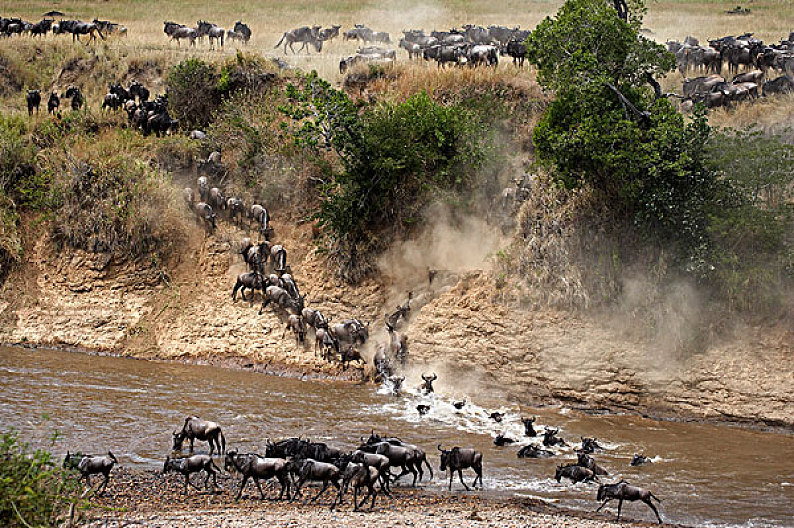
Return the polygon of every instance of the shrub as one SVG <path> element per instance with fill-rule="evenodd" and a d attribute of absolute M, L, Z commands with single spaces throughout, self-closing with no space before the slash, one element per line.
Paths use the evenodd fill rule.
<path fill-rule="evenodd" d="M 181 210 L 175 190 L 163 175 L 149 168 L 146 164 L 124 155 L 101 159 L 70 162 L 63 170 L 54 189 L 54 205 L 56 209 L 51 223 L 55 242 L 88 251 L 106 253 L 121 257 L 137 258 L 146 257 L 156 261 L 168 255 L 182 233 L 182 216 L 177 213 Z"/>
<path fill-rule="evenodd" d="M 68 478 L 66 473 L 47 451 L 38 449 L 34 451 L 26 444 L 19 442 L 17 435 L 14 431 L 0 434 L 0 525 L 11 528 L 22 527 L 55 526 L 62 517 L 67 513 L 69 505 L 73 503 L 79 487 L 77 480 Z"/>
<path fill-rule="evenodd" d="M 387 102 L 359 109 L 344 92 L 334 89 L 314 72 L 303 79 L 302 86 L 288 85 L 287 94 L 295 104 L 281 109 L 297 123 L 294 133 L 300 145 L 316 153 L 333 152 L 340 166 L 327 165 L 330 180 L 322 187 L 323 197 L 316 217 L 333 244 L 335 252 L 340 258 L 344 277 L 354 282 L 368 269 L 358 261 L 360 255 L 383 247 L 377 240 L 387 230 L 402 233 L 419 221 L 419 213 L 431 200 L 447 193 L 462 193 L 470 189 L 473 179 L 488 157 L 490 136 L 486 125 L 472 112 L 459 105 L 444 105 L 434 102 L 424 91 L 399 103 Z"/>
<path fill-rule="evenodd" d="M 218 90 L 219 75 L 213 66 L 199 59 L 190 58 L 172 67 L 169 73 L 167 81 L 167 88 L 169 107 L 169 113 L 180 122 L 180 126 L 186 129 L 202 129 L 210 123 L 213 115 L 221 101 L 221 96 Z"/>

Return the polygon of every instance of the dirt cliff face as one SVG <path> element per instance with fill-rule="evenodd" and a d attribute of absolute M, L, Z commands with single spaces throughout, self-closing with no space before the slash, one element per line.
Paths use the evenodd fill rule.
<path fill-rule="evenodd" d="M 790 329 L 744 328 L 729 339 L 686 356 L 672 356 L 641 340 L 633 339 L 597 317 L 552 310 L 521 310 L 495 301 L 495 279 L 486 270 L 454 274 L 438 274 L 430 284 L 426 273 L 408 281 L 415 294 L 410 319 L 401 331 L 408 336 L 411 365 L 408 369 L 408 383 L 428 369 L 439 373 L 438 390 L 475 396 L 478 391 L 500 394 L 517 403 L 559 402 L 589 408 L 619 409 L 656 415 L 743 421 L 794 427 L 794 334 Z M 78 251 L 56 252 L 45 235 L 30 246 L 26 263 L 13 272 L 3 287 L 0 338 L 5 342 L 77 347 L 144 358 L 237 363 L 271 371 L 311 377 L 332 376 L 358 380 L 367 374 L 365 367 L 342 369 L 315 356 L 311 331 L 302 346 L 290 334 L 284 335 L 284 318 L 269 307 L 259 316 L 261 297 L 257 294 L 252 306 L 239 298 L 233 303 L 231 293 L 237 274 L 246 271 L 237 248 L 246 231 L 221 221 L 214 235 L 208 237 L 197 226 L 187 246 L 164 281 L 159 270 Z M 288 261 L 307 305 L 322 310 L 333 322 L 352 316 L 371 322 L 372 343 L 364 352 L 371 355 L 375 342 L 385 340 L 382 321 L 403 286 L 385 273 L 356 287 L 337 283 L 322 256 L 315 253 L 310 225 L 274 221 L 275 237 L 288 250 Z"/>

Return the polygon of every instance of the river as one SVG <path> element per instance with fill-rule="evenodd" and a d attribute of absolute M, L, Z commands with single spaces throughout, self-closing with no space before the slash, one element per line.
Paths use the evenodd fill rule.
<path fill-rule="evenodd" d="M 703 526 L 794 526 L 794 436 L 709 424 L 656 421 L 629 415 L 590 415 L 561 407 L 537 408 L 537 430 L 547 425 L 560 428 L 560 435 L 574 445 L 556 450 L 559 456 L 545 460 L 517 459 L 518 447 L 541 439 L 525 439 L 517 409 L 498 401 L 471 401 L 459 412 L 443 394 L 424 396 L 412 392 L 396 397 L 372 386 L 326 381 L 305 381 L 223 368 L 94 356 L 64 351 L 0 347 L 0 415 L 4 431 L 13 426 L 25 439 L 62 455 L 67 449 L 88 452 L 113 451 L 122 464 L 147 468 L 160 467 L 171 446 L 171 432 L 180 427 L 186 415 L 193 414 L 222 423 L 228 446 L 263 452 L 266 440 L 300 435 L 349 449 L 373 429 L 425 447 L 436 474 L 430 489 L 445 489 L 446 481 L 439 475 L 436 444 L 473 446 L 484 452 L 484 493 L 540 497 L 563 506 L 594 510 L 596 485 L 553 481 L 555 465 L 574 458 L 580 435 L 597 437 L 607 450 L 594 456 L 611 474 L 604 481 L 626 480 L 647 487 L 663 500 L 659 510 L 666 521 Z M 623 508 L 628 517 L 652 520 L 652 513 L 640 503 Z M 493 438 L 499 431 L 521 442 L 501 449 L 493 445 Z M 653 463 L 639 468 L 628 466 L 634 452 L 641 452 L 653 458 Z M 505 410 L 504 422 L 496 425 L 485 411 Z M 428 415 L 418 416 L 417 403 L 432 405 Z M 206 450 L 205 443 L 199 443 L 196 450 Z"/>

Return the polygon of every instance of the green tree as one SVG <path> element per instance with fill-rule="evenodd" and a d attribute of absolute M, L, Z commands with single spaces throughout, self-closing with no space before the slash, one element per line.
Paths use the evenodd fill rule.
<path fill-rule="evenodd" d="M 369 244 L 387 229 L 407 229 L 418 221 L 421 211 L 430 200 L 447 191 L 461 192 L 467 189 L 488 155 L 488 132 L 476 115 L 457 105 L 444 106 L 434 101 L 425 92 L 398 103 L 386 102 L 371 106 L 356 106 L 344 92 L 334 89 L 313 71 L 298 85 L 288 85 L 288 95 L 293 103 L 281 110 L 293 119 L 293 134 L 300 145 L 316 152 L 330 151 L 335 154 L 340 166 L 338 170 L 329 169 L 331 177 L 325 186 L 317 218 L 330 238 L 346 253 L 343 259 L 355 261 L 363 245 Z"/>
<path fill-rule="evenodd" d="M 539 82 L 556 95 L 532 135 L 540 161 L 553 168 L 553 176 L 568 189 L 590 184 L 603 195 L 606 202 L 622 211 L 651 237 L 684 246 L 688 253 L 706 242 L 707 206 L 713 202 L 715 177 L 704 163 L 703 146 L 710 132 L 703 114 L 699 112 L 688 125 L 667 100 L 659 96 L 655 77 L 664 75 L 674 67 L 674 58 L 661 47 L 639 35 L 642 4 L 633 1 L 635 12 L 624 22 L 609 0 L 567 0 L 554 18 L 545 18 L 527 40 L 528 58 L 537 66 Z"/>
<path fill-rule="evenodd" d="M 172 67 L 169 73 L 167 81 L 167 89 L 170 114 L 180 122 L 180 126 L 187 129 L 204 128 L 211 122 L 213 114 L 221 103 L 221 95 L 218 90 L 219 80 L 219 75 L 216 71 L 215 67 L 199 59 L 190 58 Z"/>

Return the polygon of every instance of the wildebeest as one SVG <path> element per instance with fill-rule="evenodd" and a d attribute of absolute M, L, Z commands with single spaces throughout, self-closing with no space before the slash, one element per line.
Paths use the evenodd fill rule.
<path fill-rule="evenodd" d="M 195 46 L 195 41 L 197 37 L 197 33 L 195 29 L 187 27 L 181 24 L 166 21 L 164 24 L 164 33 L 170 37 L 172 41 L 175 40 L 179 47 L 181 39 L 187 38 L 191 46 Z"/>
<path fill-rule="evenodd" d="M 584 467 L 591 470 L 597 475 L 607 475 L 609 474 L 605 469 L 598 465 L 593 457 L 588 454 L 584 453 L 579 453 L 577 456 L 577 465 Z"/>
<path fill-rule="evenodd" d="M 597 438 L 580 437 L 582 443 L 581 447 L 577 452 L 588 454 L 598 451 L 603 450 L 603 447 L 597 442 Z"/>
<path fill-rule="evenodd" d="M 330 359 L 332 350 L 339 354 L 340 354 L 340 346 L 338 340 L 333 337 L 327 328 L 319 327 L 321 328 L 315 328 L 315 344 L 314 349 L 316 354 L 318 347 L 319 347 L 322 357 L 328 360 Z"/>
<path fill-rule="evenodd" d="M 790 75 L 784 75 L 775 79 L 765 82 L 762 89 L 762 95 L 767 96 L 773 94 L 780 94 L 794 92 L 794 78 Z"/>
<path fill-rule="evenodd" d="M 495 437 L 494 442 L 495 445 L 500 447 L 514 443 L 515 443 L 515 440 L 504 435 L 504 433 L 500 433 Z"/>
<path fill-rule="evenodd" d="M 321 30 L 318 35 L 318 38 L 323 41 L 329 41 L 335 38 L 339 35 L 339 31 L 341 27 L 340 25 L 332 25 L 331 27 Z"/>
<path fill-rule="evenodd" d="M 293 47 L 294 43 L 299 42 L 303 44 L 298 51 L 303 51 L 309 44 L 313 46 L 319 54 L 322 50 L 323 42 L 319 37 L 320 26 L 314 26 L 311 28 L 305 26 L 285 32 L 274 48 L 278 48 L 284 42 L 284 53 L 286 54 L 287 45 L 293 53 L 296 53 Z"/>
<path fill-rule="evenodd" d="M 522 417 L 521 420 L 524 426 L 524 432 L 525 436 L 530 437 L 536 437 L 537 433 L 534 428 L 534 424 L 536 420 L 535 415 L 531 419 Z"/>
<path fill-rule="evenodd" d="M 199 202 L 194 205 L 194 212 L 198 219 L 203 222 L 208 231 L 212 233 L 216 227 L 216 215 L 210 205 L 204 202 Z"/>
<path fill-rule="evenodd" d="M 307 481 L 318 482 L 322 482 L 323 485 L 319 492 L 312 498 L 310 502 L 316 501 L 326 490 L 331 483 L 337 490 L 341 489 L 339 481 L 341 476 L 339 468 L 332 464 L 318 461 L 313 459 L 308 458 L 296 461 L 296 472 L 299 478 L 295 491 L 292 498 L 294 500 L 299 495 L 301 495 L 301 488 Z"/>
<path fill-rule="evenodd" d="M 248 25 L 245 24 L 240 21 L 236 21 L 233 28 L 233 32 L 238 35 L 242 36 L 241 40 L 247 44 L 250 39 L 252 34 L 251 30 Z"/>
<path fill-rule="evenodd" d="M 49 114 L 53 113 L 59 109 L 60 99 L 56 92 L 52 91 L 49 96 L 47 104 L 47 109 Z"/>
<path fill-rule="evenodd" d="M 103 97 L 102 108 L 104 110 L 109 109 L 113 110 L 117 110 L 121 108 L 122 102 L 118 95 L 114 93 L 108 93 Z"/>
<path fill-rule="evenodd" d="M 251 290 L 251 296 L 248 302 L 252 302 L 254 293 L 257 289 L 264 293 L 264 282 L 262 276 L 256 271 L 243 273 L 238 275 L 232 294 L 233 301 L 236 301 L 236 295 L 239 289 L 243 301 L 247 300 L 245 297 L 245 292 L 246 288 Z"/>
<path fill-rule="evenodd" d="M 206 421 L 194 416 L 188 416 L 185 420 L 182 430 L 178 432 L 173 432 L 173 449 L 181 451 L 183 442 L 186 439 L 190 440 L 190 454 L 194 449 L 194 440 L 208 441 L 211 457 L 216 447 L 219 454 L 224 454 L 226 444 L 225 437 L 222 432 L 220 425 L 211 421 Z"/>
<path fill-rule="evenodd" d="M 409 474 L 413 474 L 413 479 L 412 486 L 415 486 L 420 472 L 416 468 L 417 464 L 422 464 L 417 459 L 417 452 L 413 449 L 399 445 L 394 445 L 386 441 L 382 441 L 377 443 L 370 443 L 362 444 L 358 449 L 365 452 L 379 454 L 387 457 L 391 467 L 398 467 L 402 469 L 401 473 L 394 478 L 395 482 L 403 476 Z"/>
<path fill-rule="evenodd" d="M 546 428 L 544 432 L 543 445 L 547 447 L 552 447 L 556 445 L 565 446 L 568 444 L 562 439 L 556 436 L 560 429 Z"/>
<path fill-rule="evenodd" d="M 369 466 L 378 470 L 381 482 L 381 489 L 388 495 L 390 495 L 390 471 L 389 473 L 390 463 L 388 457 L 375 453 L 368 453 L 360 450 L 356 450 L 351 454 L 350 461 L 356 463 L 362 464 L 365 463 Z"/>
<path fill-rule="evenodd" d="M 197 38 L 201 38 L 206 35 L 209 39 L 210 49 L 213 49 L 216 40 L 219 42 L 221 49 L 224 45 L 224 38 L 226 33 L 225 29 L 209 22 L 201 20 L 197 22 L 196 34 Z"/>
<path fill-rule="evenodd" d="M 207 201 L 210 187 L 209 186 L 209 181 L 206 176 L 202 176 L 197 179 L 197 186 L 199 194 L 200 201 Z"/>
<path fill-rule="evenodd" d="M 426 393 L 434 393 L 433 382 L 439 378 L 434 372 L 432 376 L 426 376 L 423 374 L 421 374 L 421 378 L 424 380 L 420 387 L 421 390 Z"/>
<path fill-rule="evenodd" d="M 652 463 L 652 459 L 643 455 L 635 453 L 630 463 L 630 466 L 639 466 Z"/>
<path fill-rule="evenodd" d="M 270 258 L 273 265 L 273 270 L 278 273 L 282 273 L 286 272 L 287 268 L 287 253 L 285 248 L 279 244 L 275 244 L 270 249 Z"/>
<path fill-rule="evenodd" d="M 376 434 L 373 431 L 367 441 L 368 445 L 381 442 L 386 442 L 392 445 L 406 448 L 413 451 L 414 457 L 414 461 L 418 474 L 418 478 L 421 482 L 423 478 L 423 465 L 426 466 L 430 474 L 430 478 L 433 479 L 433 472 L 432 467 L 427 460 L 427 456 L 425 451 L 417 445 L 411 444 L 404 442 L 398 438 L 394 438 L 382 437 Z"/>
<path fill-rule="evenodd" d="M 371 467 L 365 461 L 362 463 L 348 462 L 343 466 L 342 473 L 342 482 L 336 499 L 331 507 L 332 511 L 338 505 L 342 504 L 344 493 L 348 486 L 352 485 L 354 497 L 353 496 L 354 511 L 358 511 L 368 498 L 372 498 L 370 508 L 373 508 L 377 495 L 377 491 L 374 485 L 380 478 L 380 474 L 377 468 Z M 358 492 L 361 487 L 367 487 L 367 494 L 358 503 Z"/>
<path fill-rule="evenodd" d="M 259 479 L 267 480 L 274 477 L 278 480 L 281 488 L 278 498 L 280 500 L 286 491 L 287 500 L 290 498 L 291 479 L 290 475 L 292 463 L 283 458 L 267 458 L 254 454 L 241 454 L 234 450 L 230 450 L 225 457 L 225 471 L 235 470 L 240 473 L 243 477 L 235 500 L 239 500 L 249 478 L 253 479 L 262 499 L 264 499 L 264 494 L 260 485 Z"/>
<path fill-rule="evenodd" d="M 455 409 L 460 410 L 467 404 L 465 397 L 464 400 L 460 401 L 454 401 L 452 404 Z"/>
<path fill-rule="evenodd" d="M 252 204 L 249 218 L 259 225 L 259 231 L 265 238 L 267 241 L 269 239 L 270 231 L 269 223 L 271 219 L 269 211 L 263 206 L 259 204 Z"/>
<path fill-rule="evenodd" d="M 399 361 L 401 365 L 405 366 L 406 364 L 408 353 L 408 349 L 407 336 L 404 335 L 395 331 L 394 327 L 387 321 L 386 324 L 387 331 L 389 335 L 389 348 L 390 356 Z"/>
<path fill-rule="evenodd" d="M 226 199 L 221 190 L 216 187 L 212 187 L 209 192 L 207 203 L 217 210 L 226 209 Z"/>
<path fill-rule="evenodd" d="M 173 459 L 167 456 L 163 468 L 163 474 L 170 472 L 177 472 L 182 474 L 185 478 L 184 493 L 187 494 L 188 484 L 192 485 L 195 489 L 200 489 L 190 482 L 189 478 L 192 473 L 196 473 L 203 470 L 206 474 L 204 485 L 206 489 L 211 475 L 213 482 L 213 487 L 217 486 L 216 471 L 221 471 L 214 463 L 211 455 L 194 455 L 186 458 Z"/>
<path fill-rule="evenodd" d="M 633 502 L 639 500 L 649 506 L 657 517 L 659 524 L 663 522 L 656 507 L 652 504 L 651 499 L 662 502 L 649 490 L 628 484 L 624 479 L 617 483 L 600 485 L 597 494 L 597 501 L 604 501 L 595 512 L 600 511 L 609 501 L 616 499 L 619 501 L 616 521 L 620 519 L 622 504 L 624 500 Z"/>
<path fill-rule="evenodd" d="M 494 422 L 499 423 L 501 423 L 505 415 L 505 413 L 497 411 L 495 411 L 488 414 L 489 418 L 491 418 Z"/>
<path fill-rule="evenodd" d="M 425 404 L 419 404 L 415 407 L 420 415 L 426 415 L 429 411 L 430 410 L 430 406 Z"/>
<path fill-rule="evenodd" d="M 315 309 L 309 308 L 304 308 L 302 314 L 307 324 L 316 330 L 316 329 L 323 328 L 328 329 L 328 322 L 320 311 Z"/>
<path fill-rule="evenodd" d="M 81 474 L 81 479 L 86 479 L 86 484 L 90 489 L 90 476 L 94 474 L 101 474 L 105 477 L 103 483 L 99 485 L 96 491 L 99 496 L 103 493 L 109 481 L 111 470 L 118 461 L 112 452 L 108 451 L 107 455 L 86 455 L 79 453 L 72 454 L 67 451 L 63 464 L 64 468 L 78 470 Z"/>
<path fill-rule="evenodd" d="M 506 48 L 506 52 L 508 56 L 512 57 L 514 65 L 516 64 L 520 67 L 523 67 L 526 57 L 527 50 L 524 42 L 510 40 L 507 44 Z"/>
<path fill-rule="evenodd" d="M 302 313 L 304 299 L 304 295 L 295 300 L 285 289 L 275 286 L 269 286 L 266 287 L 262 305 L 259 312 L 261 314 L 262 312 L 271 302 L 283 310 L 291 310 L 294 314 Z"/>
<path fill-rule="evenodd" d="M 238 197 L 231 197 L 226 200 L 226 208 L 228 216 L 230 221 L 240 224 L 244 215 L 244 204 L 242 199 Z"/>
<path fill-rule="evenodd" d="M 26 100 L 29 116 L 32 116 L 34 108 L 38 114 L 41 101 L 41 95 L 40 90 L 36 89 L 34 90 L 28 90 L 26 96 Z"/>
<path fill-rule="evenodd" d="M 563 466 L 562 464 L 557 467 L 555 474 L 555 478 L 557 482 L 560 482 L 562 477 L 569 478 L 574 483 L 598 480 L 596 474 L 590 469 L 574 464 L 570 464 Z"/>
<path fill-rule="evenodd" d="M 74 86 L 70 86 L 65 92 L 64 96 L 71 99 L 71 107 L 73 111 L 77 111 L 82 107 L 84 100 L 82 93 L 79 88 Z"/>
<path fill-rule="evenodd" d="M 295 334 L 296 343 L 303 343 L 305 339 L 306 330 L 302 315 L 291 314 L 288 319 L 282 338 L 285 336 L 287 331 L 290 330 Z"/>
<path fill-rule="evenodd" d="M 452 487 L 452 483 L 455 471 L 457 471 L 461 483 L 468 492 L 470 489 L 463 480 L 462 474 L 462 470 L 468 468 L 473 469 L 476 475 L 472 483 L 472 487 L 476 487 L 477 479 L 482 487 L 482 454 L 474 449 L 470 448 L 453 447 L 451 450 L 443 450 L 440 443 L 437 448 L 440 452 L 440 471 L 446 471 L 449 467 L 449 491 Z"/>
<path fill-rule="evenodd" d="M 167 111 L 163 111 L 152 115 L 150 114 L 147 120 L 146 128 L 144 128 L 144 133 L 145 135 L 153 131 L 157 137 L 164 135 L 176 128 L 179 122 L 179 120 L 171 118 Z"/>
<path fill-rule="evenodd" d="M 130 85 L 128 91 L 131 97 L 136 97 L 140 103 L 148 101 L 150 94 L 149 90 L 137 81 L 133 81 Z"/>
<path fill-rule="evenodd" d="M 368 328 L 370 324 L 365 325 L 359 319 L 346 319 L 341 322 L 336 324 L 329 328 L 330 334 L 342 344 L 348 345 L 351 344 L 357 344 L 364 345 L 369 336 Z"/>
<path fill-rule="evenodd" d="M 542 458 L 553 457 L 554 453 L 550 451 L 542 449 L 534 445 L 530 444 L 530 445 L 525 446 L 518 451 L 517 456 L 519 458 Z"/>

